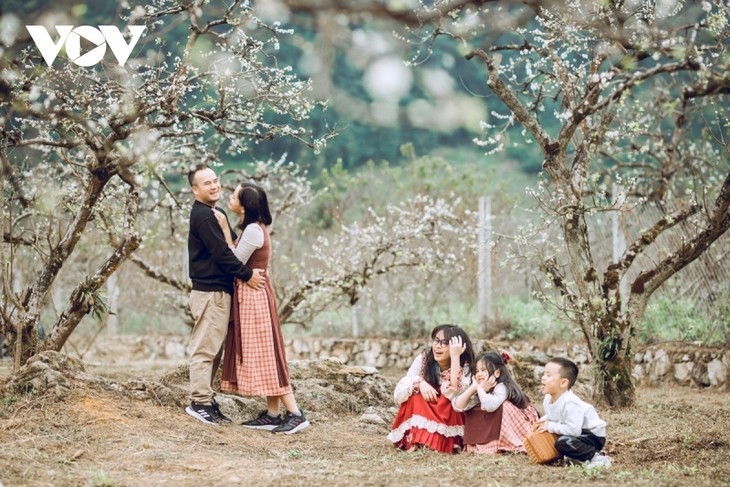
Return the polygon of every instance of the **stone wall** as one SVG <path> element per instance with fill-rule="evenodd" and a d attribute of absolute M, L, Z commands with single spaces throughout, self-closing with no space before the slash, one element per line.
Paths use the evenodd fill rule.
<path fill-rule="evenodd" d="M 700 347 L 689 344 L 663 344 L 638 349 L 634 355 L 633 375 L 639 384 L 656 385 L 665 383 L 703 387 L 730 388 L 728 381 L 730 374 L 730 347 Z M 348 365 L 368 366 L 395 371 L 405 371 L 411 364 L 413 360 L 427 345 L 421 340 L 307 338 L 303 339 L 289 339 L 285 341 L 288 360 L 309 360 L 333 357 Z M 116 335 L 99 337 L 94 346 L 82 359 L 88 363 L 122 364 L 136 361 L 157 362 L 167 360 L 184 363 L 188 356 L 189 336 L 130 336 Z M 494 342 L 493 346 L 507 352 L 521 365 L 531 367 L 537 383 L 542 372 L 542 367 L 551 356 L 565 356 L 575 361 L 581 370 L 580 377 L 589 378 L 590 356 L 582 344 L 556 345 L 541 347 L 525 342 L 500 343 Z M 477 353 L 485 348 L 484 341 L 477 341 L 474 345 Z"/>
<path fill-rule="evenodd" d="M 634 354 L 633 376 L 639 384 L 656 385 L 666 383 L 704 387 L 727 388 L 730 371 L 730 347 L 719 347 L 715 348 L 694 346 L 690 344 L 656 345 L 643 348 Z M 307 360 L 330 357 L 335 357 L 347 364 L 406 370 L 415 358 L 426 346 L 422 341 L 379 339 L 354 339 L 309 338 L 285 340 L 288 360 Z M 553 345 L 541 348 L 525 342 L 492 343 L 502 351 L 508 352 L 515 360 L 534 365 L 535 373 L 540 375 L 542 367 L 551 356 L 564 356 L 576 362 L 581 370 L 581 376 L 586 377 L 590 368 L 590 357 L 584 345 Z M 484 341 L 478 341 L 474 344 L 476 353 L 486 348 Z"/>
<path fill-rule="evenodd" d="M 633 374 L 636 379 L 650 384 L 665 381 L 671 381 L 683 385 L 695 385 L 701 387 L 728 387 L 728 376 L 730 364 L 730 352 L 729 348 L 719 349 L 683 346 L 674 348 L 654 347 L 645 350 L 634 355 L 634 365 Z"/>

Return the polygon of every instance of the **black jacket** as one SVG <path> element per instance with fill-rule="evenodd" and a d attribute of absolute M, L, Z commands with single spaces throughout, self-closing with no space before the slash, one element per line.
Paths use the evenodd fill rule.
<path fill-rule="evenodd" d="M 232 295 L 234 276 L 248 282 L 254 272 L 238 260 L 226 243 L 223 232 L 210 207 L 196 200 L 192 208 L 190 216 L 190 228 L 188 238 L 189 270 L 193 290 L 204 291 L 224 291 Z M 223 211 L 216 207 L 216 211 Z"/>

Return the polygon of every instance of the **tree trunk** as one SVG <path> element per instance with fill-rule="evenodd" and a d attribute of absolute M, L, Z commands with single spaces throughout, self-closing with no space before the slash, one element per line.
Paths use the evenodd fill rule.
<path fill-rule="evenodd" d="M 625 407 L 633 405 L 635 400 L 635 389 L 632 378 L 633 360 L 631 349 L 631 336 L 626 331 L 631 329 L 633 315 L 629 314 L 620 315 L 618 311 L 620 304 L 614 303 L 613 307 L 607 310 L 604 318 L 596 329 L 593 373 L 594 377 L 594 402 L 600 402 L 612 407 Z"/>
<path fill-rule="evenodd" d="M 14 351 L 14 370 L 18 370 L 35 352 L 38 342 L 35 323 L 24 326 L 23 322 L 19 320 L 14 331 L 15 338 L 13 343 Z"/>
<path fill-rule="evenodd" d="M 599 402 L 612 407 L 627 407 L 633 405 L 635 400 L 635 390 L 632 379 L 632 361 L 629 353 L 616 353 L 595 362 L 594 369 L 594 378 L 595 382 L 594 395 L 594 402 Z M 606 343 L 607 351 L 617 345 L 614 343 Z M 603 343 L 599 347 L 603 350 Z"/>
<path fill-rule="evenodd" d="M 41 347 L 36 337 L 36 331 L 40 319 L 42 308 L 47 298 L 48 292 L 67 259 L 71 255 L 82 236 L 95 207 L 107 183 L 111 177 L 111 173 L 104 173 L 100 175 L 92 174 L 87 181 L 83 201 L 76 213 L 73 220 L 66 230 L 59 244 L 51 249 L 51 256 L 43 269 L 39 272 L 34 281 L 26 290 L 19 314 L 19 320 L 22 324 L 24 341 L 18 345 L 24 346 L 20 357 L 22 365 L 31 356 L 38 352 Z M 31 337 L 26 348 L 25 336 Z"/>
<path fill-rule="evenodd" d="M 77 286 L 72 293 L 67 306 L 59 318 L 49 336 L 39 348 L 43 350 L 51 350 L 60 351 L 68 338 L 76 328 L 83 317 L 91 311 L 92 306 L 85 297 L 103 287 L 107 280 L 119 267 L 139 246 L 141 242 L 141 238 L 135 231 L 125 237 L 116 250 L 98 270 L 95 274 Z M 127 225 L 130 230 L 136 216 L 139 200 L 139 193 L 133 189 L 128 197 L 127 208 L 129 221 Z"/>

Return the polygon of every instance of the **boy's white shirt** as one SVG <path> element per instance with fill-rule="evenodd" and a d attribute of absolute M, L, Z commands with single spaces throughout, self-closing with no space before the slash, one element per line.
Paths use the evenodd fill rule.
<path fill-rule="evenodd" d="M 397 404 L 401 404 L 407 401 L 411 395 L 411 391 L 414 383 L 419 380 L 426 380 L 421 377 L 422 362 L 424 354 L 419 354 L 411 365 L 406 374 L 396 385 L 394 393 L 394 399 Z M 439 388 L 441 393 L 446 396 L 449 400 L 453 401 L 470 383 L 469 367 L 466 365 L 462 371 L 461 384 L 460 390 L 455 390 L 450 387 L 450 380 L 443 380 Z"/>
<path fill-rule="evenodd" d="M 543 418 L 549 422 L 547 426 L 548 431 L 559 435 L 574 436 L 579 436 L 584 428 L 597 436 L 602 437 L 606 437 L 606 422 L 600 419 L 594 407 L 582 400 L 570 390 L 566 390 L 553 404 L 549 394 L 545 396 L 543 403 L 545 414 Z"/>
<path fill-rule="evenodd" d="M 240 237 L 233 254 L 243 263 L 247 263 L 254 251 L 262 247 L 264 243 L 264 234 L 262 229 L 258 223 L 252 223 L 247 225 Z"/>

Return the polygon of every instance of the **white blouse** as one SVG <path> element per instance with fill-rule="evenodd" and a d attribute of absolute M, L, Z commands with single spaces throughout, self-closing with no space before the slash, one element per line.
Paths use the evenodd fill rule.
<path fill-rule="evenodd" d="M 401 404 L 407 401 L 410 396 L 420 392 L 418 386 L 422 380 L 425 380 L 422 375 L 423 363 L 426 354 L 422 353 L 417 356 L 408 370 L 407 373 L 396 385 L 394 393 L 394 399 L 397 404 Z M 450 379 L 450 369 L 441 372 L 440 392 L 452 401 L 462 392 L 470 382 L 470 374 L 468 365 L 461 371 L 459 383 L 452 386 Z"/>
<path fill-rule="evenodd" d="M 242 262 L 246 264 L 255 250 L 260 249 L 264 244 L 264 234 L 261 226 L 257 223 L 252 223 L 247 225 L 239 239 L 235 249 L 233 251 L 235 256 Z"/>

